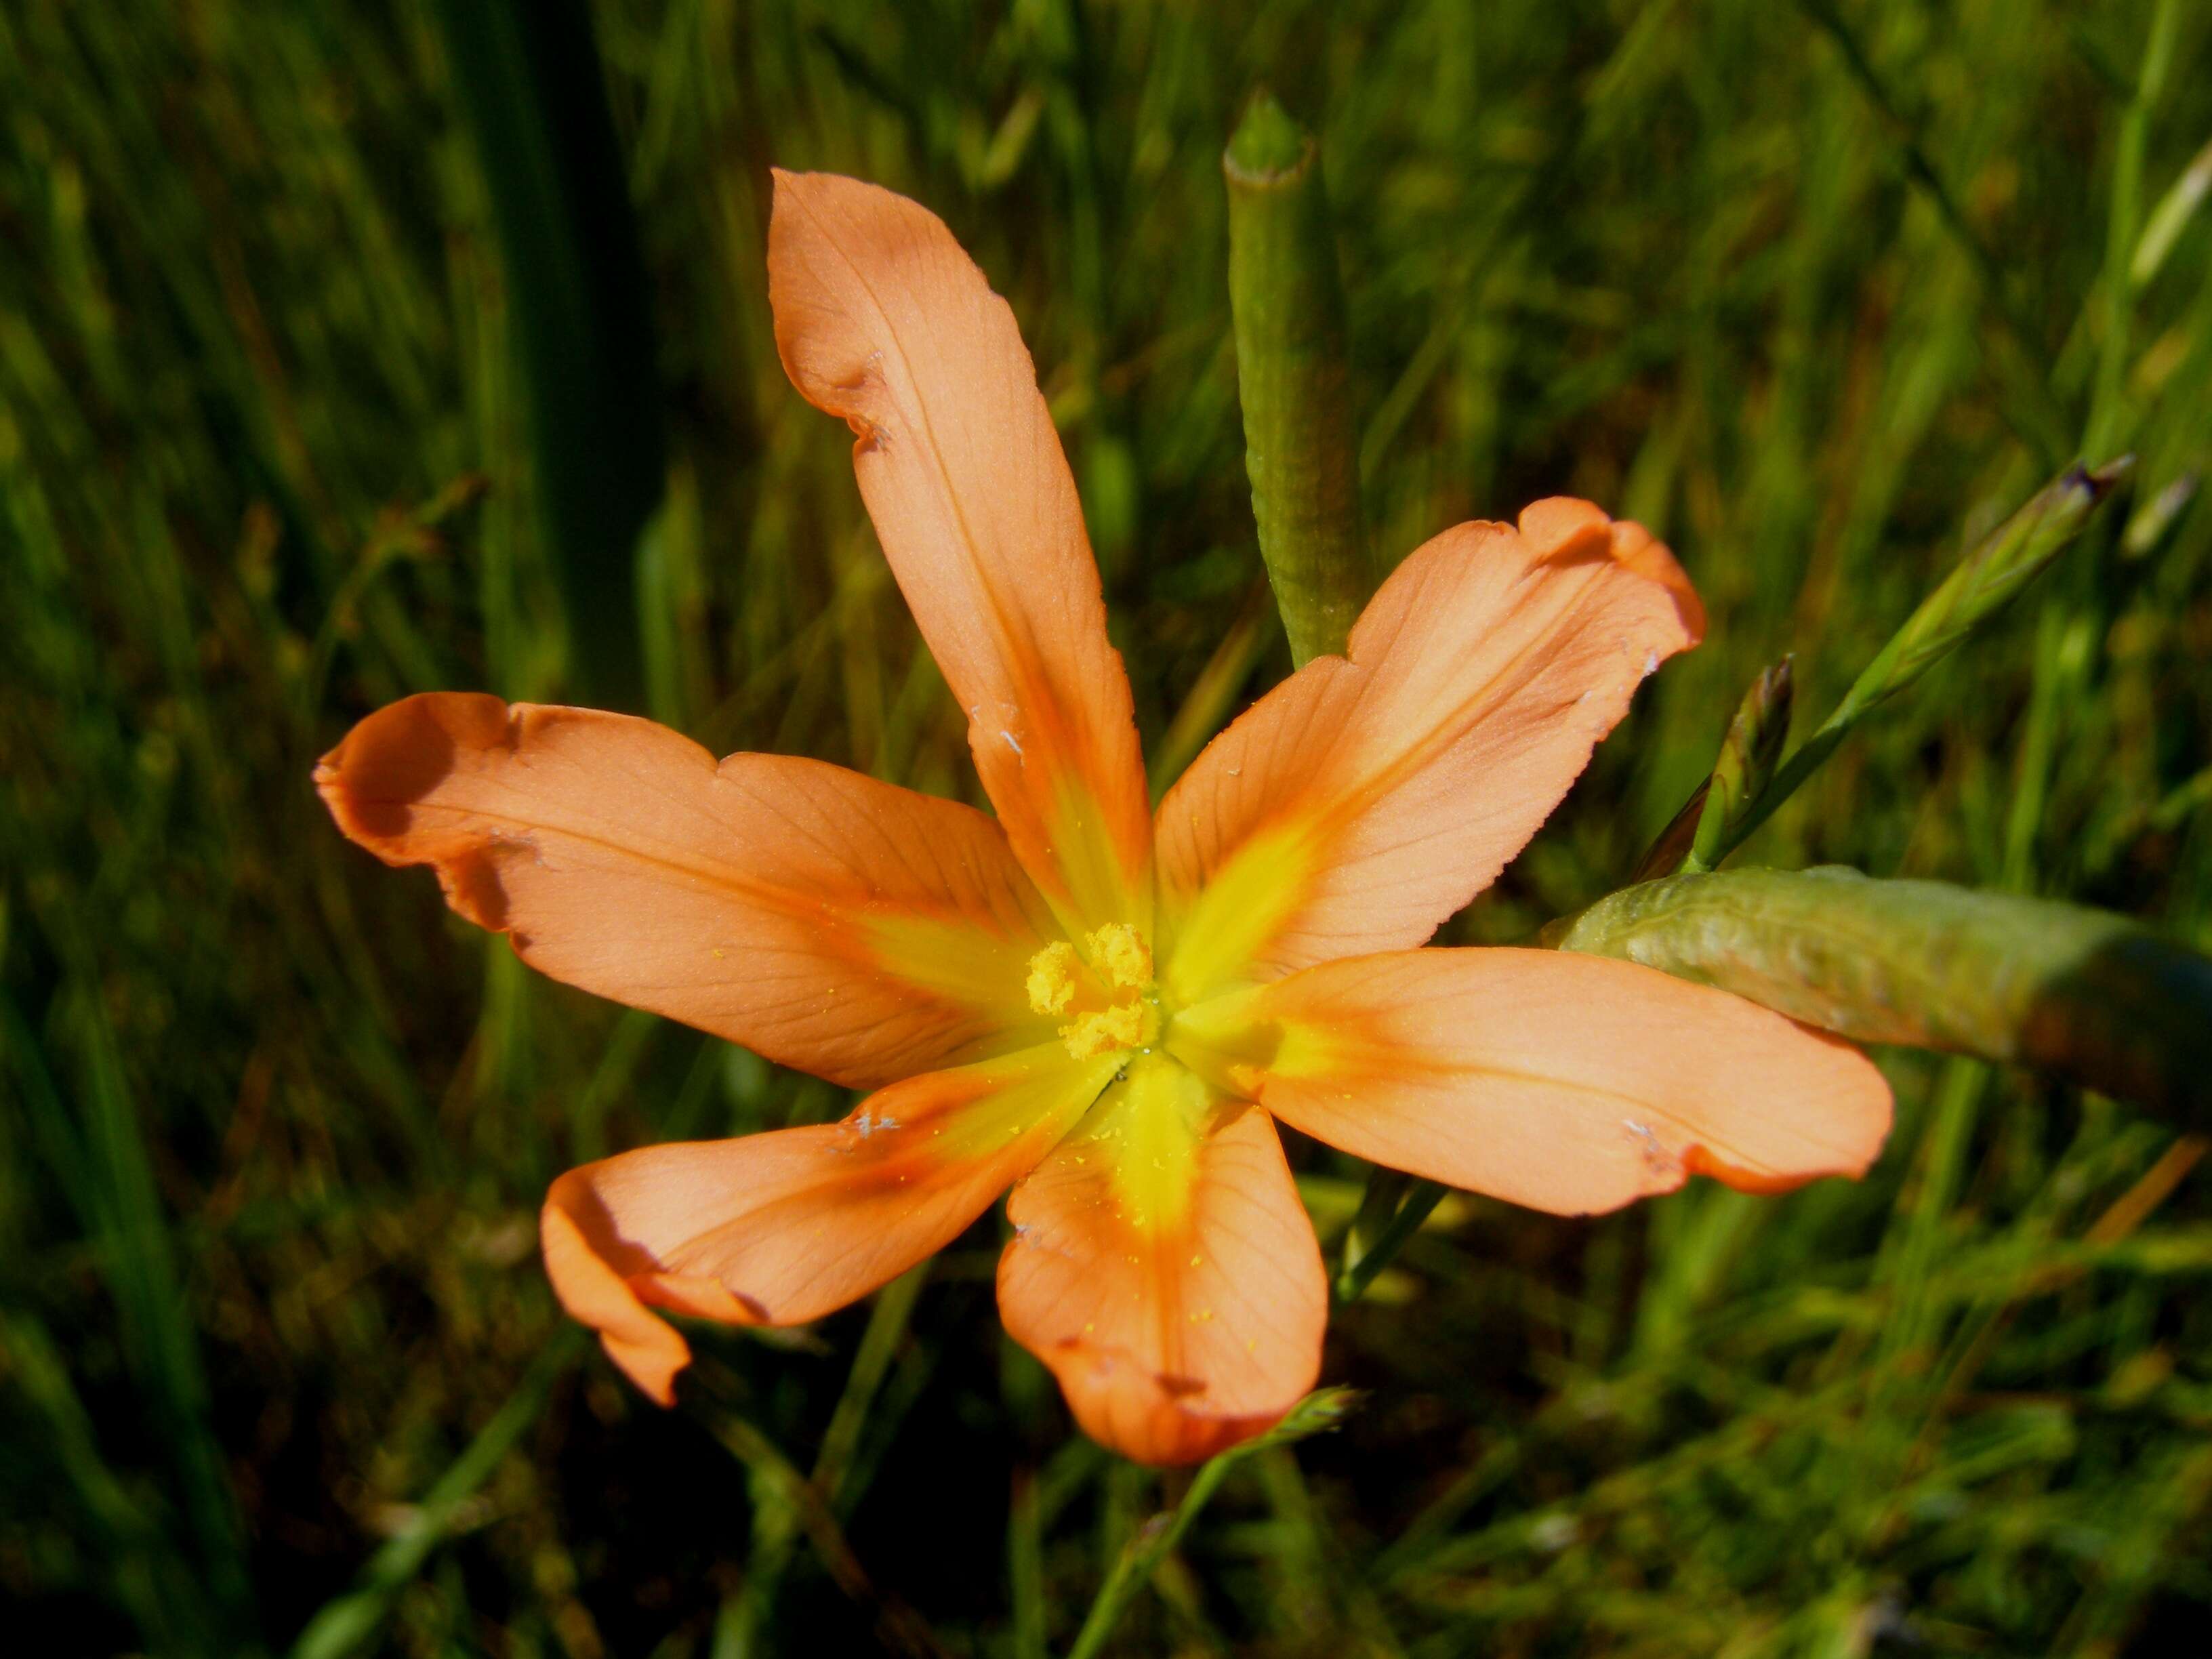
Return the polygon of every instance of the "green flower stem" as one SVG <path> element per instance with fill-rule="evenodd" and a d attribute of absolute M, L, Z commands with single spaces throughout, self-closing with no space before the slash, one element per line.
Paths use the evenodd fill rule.
<path fill-rule="evenodd" d="M 1440 1183 L 1378 1167 L 1371 1174 L 1359 1213 L 1346 1237 L 1343 1264 L 1333 1287 L 1340 1303 L 1356 1302 L 1427 1219 L 1450 1188 Z"/>
<path fill-rule="evenodd" d="M 1297 665 L 1343 649 L 1351 628 L 1383 573 L 1370 559 L 1361 526 L 1357 437 L 1352 405 L 1345 304 L 1317 147 L 1267 94 L 1255 95 L 1224 156 L 1229 201 L 1229 277 L 1241 403 L 1259 543 Z"/>
<path fill-rule="evenodd" d="M 1545 930 L 1545 944 L 1618 957 L 1741 995 L 1794 1018 L 1863 1042 L 1913 1045 L 2034 1068 L 2169 1116 L 2191 1130 L 2212 1129 L 2212 957 L 2162 938 L 2126 917 L 2071 905 L 1924 881 L 1872 879 L 1848 868 L 1824 867 L 1800 872 L 1755 870 L 1676 877 L 1625 889 Z"/>
<path fill-rule="evenodd" d="M 1358 444 L 1352 404 L 1346 307 L 1317 145 L 1267 93 L 1255 95 L 1223 158 L 1229 204 L 1230 289 L 1248 470 L 1261 554 L 1297 667 L 1322 654 L 1341 653 L 1360 611 L 1388 570 L 1371 554 L 1363 532 L 1358 489 Z M 1356 1255 L 1369 1231 L 1355 1224 L 1339 1291 L 1358 1277 L 1355 1297 L 1404 1240 Z M 1421 1204 L 1407 1203 L 1415 1228 L 1442 1194 L 1439 1188 Z M 1364 1218 L 1379 1205 L 1376 1171 L 1361 1212 Z"/>
<path fill-rule="evenodd" d="M 1273 1428 L 1211 1459 L 1200 1467 L 1173 1512 L 1156 1516 L 1141 1528 L 1120 1555 L 1097 1593 L 1067 1659 L 1094 1659 L 1104 1646 L 1129 1602 L 1180 1541 L 1236 1463 L 1266 1449 L 1289 1444 L 1336 1425 L 1357 1401 L 1353 1390 L 1338 1388 L 1318 1390 L 1299 1401 Z"/>

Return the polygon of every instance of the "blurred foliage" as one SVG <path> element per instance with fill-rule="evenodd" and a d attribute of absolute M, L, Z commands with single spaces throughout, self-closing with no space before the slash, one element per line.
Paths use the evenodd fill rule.
<path fill-rule="evenodd" d="M 562 631 L 489 194 L 428 0 L 14 0 L 0 12 L 0 1595 L 61 1653 L 311 1651 L 677 1656 L 871 1649 L 1033 1656 L 1065 1650 L 1138 1528 L 1188 1490 L 1091 1449 L 991 1314 L 997 1220 L 872 1304 L 800 1334 L 705 1333 L 684 1410 L 646 1406 L 561 1321 L 534 1262 L 534 1207 L 559 1169 L 617 1146 L 826 1117 L 836 1091 L 542 981 L 332 832 L 307 785 L 312 760 L 372 705 L 423 687 L 557 694 Z M 1794 651 L 1803 708 L 1827 709 L 1925 592 L 2075 448 L 2137 452 L 2133 495 L 1990 629 L 1869 721 L 1747 850 L 2085 900 L 2212 944 L 2212 514 L 2191 504 L 2212 429 L 2212 240 L 2187 172 L 2212 130 L 2212 14 L 2172 0 L 1504 0 L 1261 3 L 599 0 L 592 11 L 653 304 L 670 466 L 638 564 L 652 710 L 711 746 L 807 752 L 946 793 L 972 787 L 952 709 L 872 547 L 840 430 L 787 387 L 769 333 L 762 257 L 769 161 L 870 176 L 942 212 L 1021 317 L 1079 476 L 1146 736 L 1188 743 L 1288 665 L 1262 623 L 1227 308 L 1222 143 L 1258 82 L 1322 136 L 1348 298 L 1370 537 L 1392 557 L 1450 523 L 1571 490 L 1645 521 L 1678 548 L 1713 613 L 1707 646 L 1659 678 L 1540 840 L 1450 936 L 1513 939 L 1614 887 L 1709 766 L 1744 686 Z M 2212 1603 L 2212 1214 L 2191 1142 L 2076 1091 L 1898 1051 L 1899 1127 L 1870 1178 L 1759 1200 L 1703 1185 L 1615 1218 L 1569 1223 L 1455 1198 L 1332 1331 L 1325 1375 L 1367 1395 L 1334 1432 L 1237 1462 L 1130 1605 L 1116 1642 L 1127 1653 L 1802 1655 L 2174 1652 Z M 1308 1146 L 1295 1153 L 1324 1227 L 1350 1220 L 1362 1171 Z"/>

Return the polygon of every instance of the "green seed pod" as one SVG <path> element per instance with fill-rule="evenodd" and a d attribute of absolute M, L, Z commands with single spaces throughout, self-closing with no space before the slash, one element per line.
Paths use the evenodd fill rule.
<path fill-rule="evenodd" d="M 1224 156 L 1229 204 L 1229 276 L 1239 389 L 1259 543 L 1297 665 L 1343 649 L 1347 634 L 1384 572 L 1371 562 L 1362 529 L 1344 296 L 1316 144 L 1264 91 L 1255 97 Z"/>
<path fill-rule="evenodd" d="M 1831 866 L 1800 872 L 1758 870 L 1676 877 L 1625 889 L 1545 930 L 1546 944 L 1617 957 L 1735 993 L 1801 1020 L 1863 1042 L 1907 1044 L 2031 1067 L 2172 1116 L 2191 1127 L 2212 1127 L 2212 957 L 2162 938 L 2130 919 L 2082 907 L 1923 881 L 1878 879 Z"/>

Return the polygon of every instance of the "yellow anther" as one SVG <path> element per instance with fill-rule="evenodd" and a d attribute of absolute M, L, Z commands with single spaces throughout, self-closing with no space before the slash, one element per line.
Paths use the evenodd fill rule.
<path fill-rule="evenodd" d="M 1068 1053 L 1077 1060 L 1089 1060 L 1122 1048 L 1146 1044 L 1157 1035 L 1158 1012 L 1151 1005 L 1141 1001 L 1133 1001 L 1083 1015 L 1060 1030 Z"/>
<path fill-rule="evenodd" d="M 1082 936 L 1082 952 L 1066 940 L 1048 945 L 1030 958 L 1025 988 L 1030 1009 L 1037 1014 L 1068 1017 L 1058 1030 L 1070 1054 L 1079 1060 L 1092 1059 L 1125 1048 L 1149 1046 L 1157 1039 L 1161 1021 L 1155 998 L 1140 995 L 1152 985 L 1152 957 L 1144 936 L 1128 924 L 1115 922 Z"/>
<path fill-rule="evenodd" d="M 1153 968 L 1152 953 L 1142 934 L 1129 924 L 1113 921 L 1088 935 L 1091 957 L 1115 988 L 1140 989 L 1152 981 Z"/>
<path fill-rule="evenodd" d="M 1064 940 L 1054 942 L 1035 954 L 1030 960 L 1026 985 L 1029 1006 L 1037 1014 L 1060 1014 L 1068 1009 L 1076 994 L 1076 975 L 1080 963 L 1073 946 Z"/>

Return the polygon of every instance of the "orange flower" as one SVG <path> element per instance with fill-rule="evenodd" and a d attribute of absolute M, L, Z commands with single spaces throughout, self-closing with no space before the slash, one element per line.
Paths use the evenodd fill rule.
<path fill-rule="evenodd" d="M 1012 1187 L 998 1295 L 1008 1331 L 1054 1371 L 1084 1429 L 1133 1459 L 1167 1464 L 1206 1457 L 1274 1422 L 1316 1379 L 1328 1299 L 1323 1263 L 1276 1135 L 1277 1120 L 1365 1158 L 1547 1211 L 1587 1214 L 1677 1188 L 1695 1170 L 1758 1191 L 1865 1169 L 1887 1129 L 1887 1088 L 1858 1052 L 1744 1001 L 1620 961 L 1528 949 L 1418 949 L 1512 858 L 1568 788 L 1647 673 L 1701 633 L 1699 603 L 1665 547 L 1581 501 L 1545 501 L 1510 526 L 1464 524 L 1412 553 L 1368 606 L 1343 657 L 1315 659 L 1238 719 L 1150 814 L 1131 704 L 1069 472 L 1012 313 L 939 220 L 914 203 L 848 179 L 778 174 L 769 257 L 778 349 L 801 393 L 854 427 L 858 481 L 896 579 L 959 703 L 995 818 L 803 758 L 708 753 L 646 720 L 458 694 L 414 696 L 365 719 L 318 769 L 317 782 L 343 830 L 392 865 L 434 865 L 451 904 L 554 977 L 692 1024 L 870 1095 L 841 1123 L 631 1152 L 563 1175 L 543 1211 L 544 1260 L 560 1298 L 647 1395 L 665 1404 L 690 1350 L 656 1309 L 742 1324 L 805 1322 L 860 1297 L 953 1239 Z"/>

